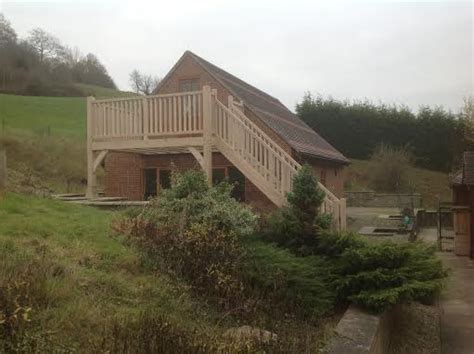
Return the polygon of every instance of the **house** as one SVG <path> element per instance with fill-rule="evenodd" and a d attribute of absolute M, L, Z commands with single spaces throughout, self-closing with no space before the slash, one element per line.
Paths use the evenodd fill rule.
<path fill-rule="evenodd" d="M 452 181 L 453 199 L 454 231 L 455 231 L 454 242 L 454 250 L 457 255 L 469 256 L 474 259 L 474 213 L 472 212 L 474 205 L 474 151 L 469 151 L 463 153 L 462 166 L 461 170 L 454 176 Z"/>
<path fill-rule="evenodd" d="M 343 168 L 350 162 L 345 157 L 275 98 L 232 75 L 191 52 L 186 51 L 165 77 L 151 96 L 100 100 L 88 99 L 88 197 L 92 198 L 97 194 L 96 169 L 103 164 L 105 170 L 105 196 L 119 196 L 134 200 L 143 200 L 155 195 L 163 188 L 169 186 L 171 169 L 203 168 L 210 183 L 227 178 L 236 185 L 234 192 L 235 197 L 250 204 L 259 210 L 267 210 L 284 205 L 286 193 L 291 190 L 293 176 L 302 163 L 309 163 L 326 193 L 323 211 L 333 214 L 333 220 L 338 228 L 345 228 L 345 201 L 343 197 Z"/>

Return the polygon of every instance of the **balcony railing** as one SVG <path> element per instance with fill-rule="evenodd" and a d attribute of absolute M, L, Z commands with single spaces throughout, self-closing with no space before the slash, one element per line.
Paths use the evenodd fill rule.
<path fill-rule="evenodd" d="M 92 141 L 105 141 L 119 139 L 133 140 L 164 137 L 169 136 L 191 134 L 202 134 L 203 128 L 202 91 L 193 92 L 141 97 L 96 100 L 92 100 L 90 109 L 92 136 Z"/>

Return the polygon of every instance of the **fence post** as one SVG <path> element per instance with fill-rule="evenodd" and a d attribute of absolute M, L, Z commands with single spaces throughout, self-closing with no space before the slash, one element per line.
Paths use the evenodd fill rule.
<path fill-rule="evenodd" d="M 2 197 L 6 188 L 7 180 L 7 168 L 6 151 L 4 150 L 0 150 L 0 198 Z"/>
<path fill-rule="evenodd" d="M 212 125 L 213 97 L 210 86 L 206 85 L 203 88 L 203 152 L 204 168 L 207 179 L 209 185 L 212 185 Z"/>
<path fill-rule="evenodd" d="M 92 142 L 94 130 L 93 129 L 93 113 L 92 104 L 95 98 L 88 96 L 87 99 L 87 187 L 86 196 L 88 199 L 92 199 L 96 197 L 97 192 L 96 183 L 96 174 L 93 167 L 94 161 L 94 153 L 92 149 Z"/>

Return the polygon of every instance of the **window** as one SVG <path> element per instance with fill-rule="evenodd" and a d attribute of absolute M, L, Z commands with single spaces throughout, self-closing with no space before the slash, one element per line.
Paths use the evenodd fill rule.
<path fill-rule="evenodd" d="M 217 185 L 218 184 L 224 180 L 226 176 L 226 169 L 224 168 L 214 168 L 212 174 L 213 185 Z"/>
<path fill-rule="evenodd" d="M 171 187 L 171 170 L 159 170 L 159 181 L 160 189 L 167 189 Z"/>
<path fill-rule="evenodd" d="M 179 91 L 182 92 L 186 92 L 199 91 L 200 88 L 199 83 L 199 79 L 187 79 L 183 80 L 180 80 L 179 83 Z"/>
<path fill-rule="evenodd" d="M 157 170 L 155 169 L 145 169 L 143 170 L 144 182 L 144 199 L 147 200 L 152 197 L 155 197 L 157 194 Z"/>
<path fill-rule="evenodd" d="M 237 168 L 233 167 L 228 167 L 228 175 L 229 181 L 234 187 L 232 191 L 232 197 L 233 197 L 237 200 L 242 202 L 245 201 L 245 178 L 244 176 Z"/>

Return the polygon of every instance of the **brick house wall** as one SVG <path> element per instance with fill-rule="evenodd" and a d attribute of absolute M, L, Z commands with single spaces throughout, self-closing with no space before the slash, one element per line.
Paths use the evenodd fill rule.
<path fill-rule="evenodd" d="M 179 170 L 194 168 L 200 168 L 194 157 L 190 154 L 154 155 L 143 155 L 128 153 L 110 152 L 107 156 L 105 162 L 105 196 L 116 196 L 125 197 L 131 200 L 144 200 L 144 185 L 143 168 L 169 169 L 173 166 Z M 216 80 L 195 61 L 190 56 L 186 56 L 178 64 L 162 84 L 157 94 L 179 93 L 179 84 L 181 80 L 198 80 L 200 89 L 205 85 L 217 90 L 219 100 L 227 105 L 230 92 Z M 343 166 L 312 158 L 306 162 L 311 164 L 318 179 L 338 197 L 343 197 Z M 249 180 L 245 179 L 245 200 L 257 209 L 263 211 L 274 209 L 274 204 L 255 186 Z M 246 108 L 245 114 L 288 153 L 301 162 L 289 144 L 265 124 L 251 111 Z M 221 153 L 213 153 L 213 168 L 233 166 Z"/>
<path fill-rule="evenodd" d="M 106 196 L 114 196 L 127 198 L 131 200 L 144 200 L 144 181 L 143 170 L 146 169 L 156 168 L 159 176 L 159 169 L 168 170 L 174 170 L 201 169 L 198 163 L 191 154 L 146 155 L 132 153 L 114 152 L 110 152 L 105 159 L 105 192 Z M 245 202 L 249 204 L 258 211 L 268 211 L 277 208 L 252 182 L 245 178 Z M 222 154 L 215 152 L 213 155 L 213 168 L 224 168 L 233 166 Z"/>
<path fill-rule="evenodd" d="M 104 191 L 106 196 L 123 197 L 133 200 L 143 200 L 143 161 L 141 155 L 132 153 L 114 152 L 110 152 L 106 157 L 104 166 L 105 170 L 105 179 L 104 177 L 105 186 Z"/>

